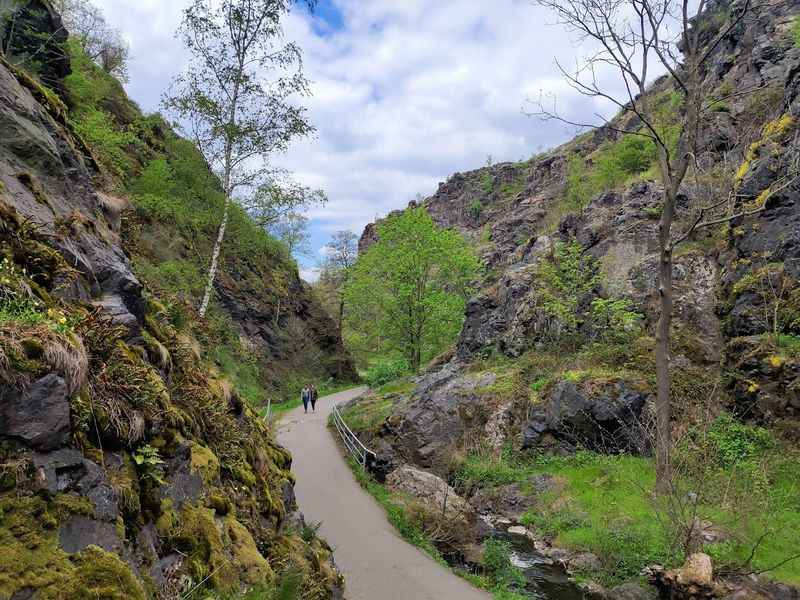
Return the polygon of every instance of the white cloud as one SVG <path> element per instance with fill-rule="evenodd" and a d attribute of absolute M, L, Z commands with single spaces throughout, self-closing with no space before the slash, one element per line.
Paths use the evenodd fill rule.
<path fill-rule="evenodd" d="M 359 230 L 374 218 L 403 206 L 418 193 L 428 195 L 453 172 L 480 167 L 490 154 L 496 162 L 524 158 L 566 140 L 575 132 L 555 122 L 545 123 L 522 114 L 526 97 L 538 97 L 541 90 L 557 92 L 560 109 L 579 120 L 591 119 L 595 111 L 608 109 L 574 93 L 558 76 L 553 57 L 569 65 L 577 52 L 561 27 L 547 25 L 550 16 L 526 0 L 333 0 L 343 14 L 344 28 L 332 35 L 319 36 L 305 14 L 293 14 L 286 22 L 287 37 L 303 46 L 306 75 L 313 81 L 314 96 L 307 101 L 311 119 L 319 131 L 315 139 L 300 141 L 276 161 L 293 171 L 302 183 L 326 189 L 331 203 L 311 211 L 315 247 L 322 247 L 331 233 L 339 229 Z M 148 110 L 156 110 L 158 100 L 182 65 L 185 56 L 174 36 L 183 3 L 157 0 L 96 0 L 105 10 L 111 22 L 124 31 L 132 42 L 131 93 Z"/>
<path fill-rule="evenodd" d="M 300 268 L 300 278 L 309 283 L 314 283 L 318 281 L 320 276 L 320 271 L 316 268 Z"/>

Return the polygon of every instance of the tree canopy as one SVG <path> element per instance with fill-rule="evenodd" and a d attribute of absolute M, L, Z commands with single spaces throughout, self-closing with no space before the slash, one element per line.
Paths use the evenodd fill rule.
<path fill-rule="evenodd" d="M 415 372 L 423 364 L 443 351 L 455 338 L 463 325 L 465 305 L 480 262 L 458 232 L 438 228 L 424 208 L 416 208 L 391 216 L 378 226 L 378 241 L 363 254 L 353 268 L 346 289 L 349 325 L 354 335 L 383 354 L 395 353 L 403 356 Z"/>

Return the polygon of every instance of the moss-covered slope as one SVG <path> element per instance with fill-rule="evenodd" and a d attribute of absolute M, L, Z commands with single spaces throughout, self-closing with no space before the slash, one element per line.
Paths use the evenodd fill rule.
<path fill-rule="evenodd" d="M 310 598 L 338 597 L 342 583 L 327 545 L 305 527 L 294 500 L 290 455 L 276 444 L 270 427 L 255 413 L 260 402 L 292 389 L 291 378 L 353 375 L 334 328 L 314 303 L 288 254 L 239 211 L 217 291 L 220 300 L 209 322 L 197 322 L 192 287 L 204 266 L 220 198 L 216 182 L 191 146 L 178 138 L 160 118 L 143 116 L 116 83 L 72 49 L 72 73 L 64 80 L 62 97 L 40 84 L 35 72 L 0 61 L 0 350 L 0 598 L 173 598 L 193 590 L 211 598 L 257 587 L 266 599 L 277 588 Z M 281 333 L 291 327 L 304 344 L 290 345 Z"/>

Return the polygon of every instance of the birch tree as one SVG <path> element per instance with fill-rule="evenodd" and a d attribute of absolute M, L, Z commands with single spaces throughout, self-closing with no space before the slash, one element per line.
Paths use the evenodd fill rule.
<path fill-rule="evenodd" d="M 239 193 L 255 190 L 268 183 L 275 171 L 269 162 L 273 154 L 285 150 L 292 139 L 314 132 L 304 109 L 296 103 L 297 98 L 309 94 L 308 82 L 302 73 L 301 51 L 296 44 L 285 40 L 281 22 L 293 4 L 292 0 L 194 0 L 185 11 L 179 34 L 190 54 L 190 61 L 184 72 L 174 80 L 173 91 L 163 98 L 165 107 L 178 121 L 179 125 L 194 142 L 220 180 L 225 199 L 200 309 L 201 318 L 205 316 L 211 299 L 232 203 Z"/>

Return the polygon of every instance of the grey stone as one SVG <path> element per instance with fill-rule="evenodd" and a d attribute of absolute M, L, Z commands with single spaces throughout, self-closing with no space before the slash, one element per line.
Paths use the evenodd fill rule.
<path fill-rule="evenodd" d="M 649 439 L 643 428 L 642 414 L 649 400 L 647 395 L 630 390 L 622 381 L 602 393 L 587 390 L 572 382 L 562 381 L 555 385 L 549 398 L 533 407 L 527 424 L 523 432 L 523 448 L 531 448 L 548 443 L 548 435 L 570 448 L 578 445 L 599 451 L 612 452 L 627 451 L 642 454 L 649 450 Z"/>
<path fill-rule="evenodd" d="M 68 442 L 70 434 L 70 409 L 67 386 L 64 379 L 54 374 L 50 374 L 22 389 L 7 387 L 0 391 L 0 435 L 18 439 L 35 449 L 45 451 L 59 448 Z"/>
<path fill-rule="evenodd" d="M 73 516 L 59 527 L 59 545 L 65 552 L 72 553 L 80 552 L 90 545 L 96 545 L 107 551 L 120 553 L 122 549 L 122 542 L 119 538 L 115 524 L 107 522 L 99 521 L 82 516 Z"/>
<path fill-rule="evenodd" d="M 70 488 L 75 478 L 82 476 L 84 458 L 78 450 L 71 448 L 65 448 L 49 453 L 36 453 L 33 457 L 33 463 L 36 468 L 41 470 L 44 476 L 44 486 L 52 493 L 66 490 Z"/>
<path fill-rule="evenodd" d="M 606 597 L 610 600 L 656 600 L 658 595 L 655 589 L 649 586 L 644 586 L 640 584 L 631 582 L 620 585 L 608 591 Z"/>

